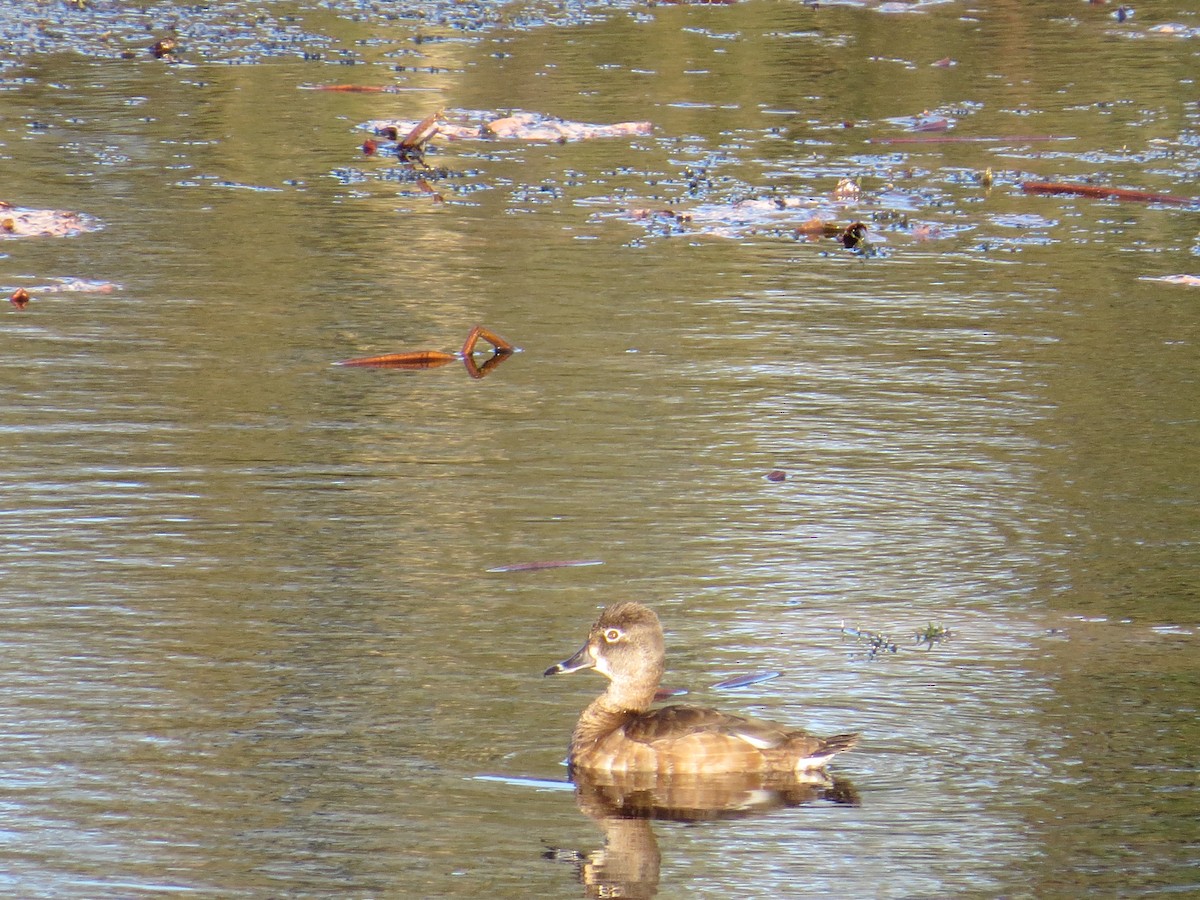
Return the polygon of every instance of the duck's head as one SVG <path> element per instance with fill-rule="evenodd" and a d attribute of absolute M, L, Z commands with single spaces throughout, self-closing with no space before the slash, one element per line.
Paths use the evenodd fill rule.
<path fill-rule="evenodd" d="M 548 668 L 543 675 L 567 674 L 591 667 L 609 678 L 616 687 L 632 689 L 635 693 L 654 692 L 663 674 L 665 653 L 662 627 L 656 614 L 641 603 L 627 601 L 606 607 L 591 629 L 586 643 L 571 657 Z"/>

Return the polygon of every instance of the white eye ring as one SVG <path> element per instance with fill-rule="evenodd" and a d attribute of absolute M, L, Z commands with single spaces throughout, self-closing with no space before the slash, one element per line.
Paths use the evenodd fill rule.
<path fill-rule="evenodd" d="M 617 628 L 610 628 L 605 630 L 603 637 L 607 643 L 614 643 L 619 641 L 624 636 L 621 630 Z"/>

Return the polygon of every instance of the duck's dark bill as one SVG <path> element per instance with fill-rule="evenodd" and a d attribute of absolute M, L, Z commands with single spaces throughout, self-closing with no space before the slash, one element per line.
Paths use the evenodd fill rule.
<path fill-rule="evenodd" d="M 548 668 L 544 673 L 544 677 L 559 674 L 567 674 L 595 666 L 595 661 L 588 651 L 589 647 L 586 643 L 578 652 L 571 657 Z"/>

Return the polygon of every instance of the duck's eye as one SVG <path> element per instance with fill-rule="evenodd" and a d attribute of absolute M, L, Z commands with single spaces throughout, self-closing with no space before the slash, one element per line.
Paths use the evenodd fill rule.
<path fill-rule="evenodd" d="M 604 633 L 604 640 L 609 643 L 614 643 L 618 641 L 622 638 L 623 634 L 621 630 L 617 628 L 609 628 Z"/>

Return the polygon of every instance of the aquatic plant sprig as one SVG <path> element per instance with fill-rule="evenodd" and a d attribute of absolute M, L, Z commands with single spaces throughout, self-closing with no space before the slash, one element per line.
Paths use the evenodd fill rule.
<path fill-rule="evenodd" d="M 840 631 L 843 636 L 851 637 L 866 646 L 866 654 L 868 658 L 874 658 L 883 653 L 897 653 L 901 646 L 886 634 L 848 626 L 843 622 Z M 934 644 L 944 642 L 952 637 L 952 631 L 944 626 L 930 622 L 924 629 L 914 633 L 915 644 L 924 644 L 926 650 L 931 649 Z"/>

